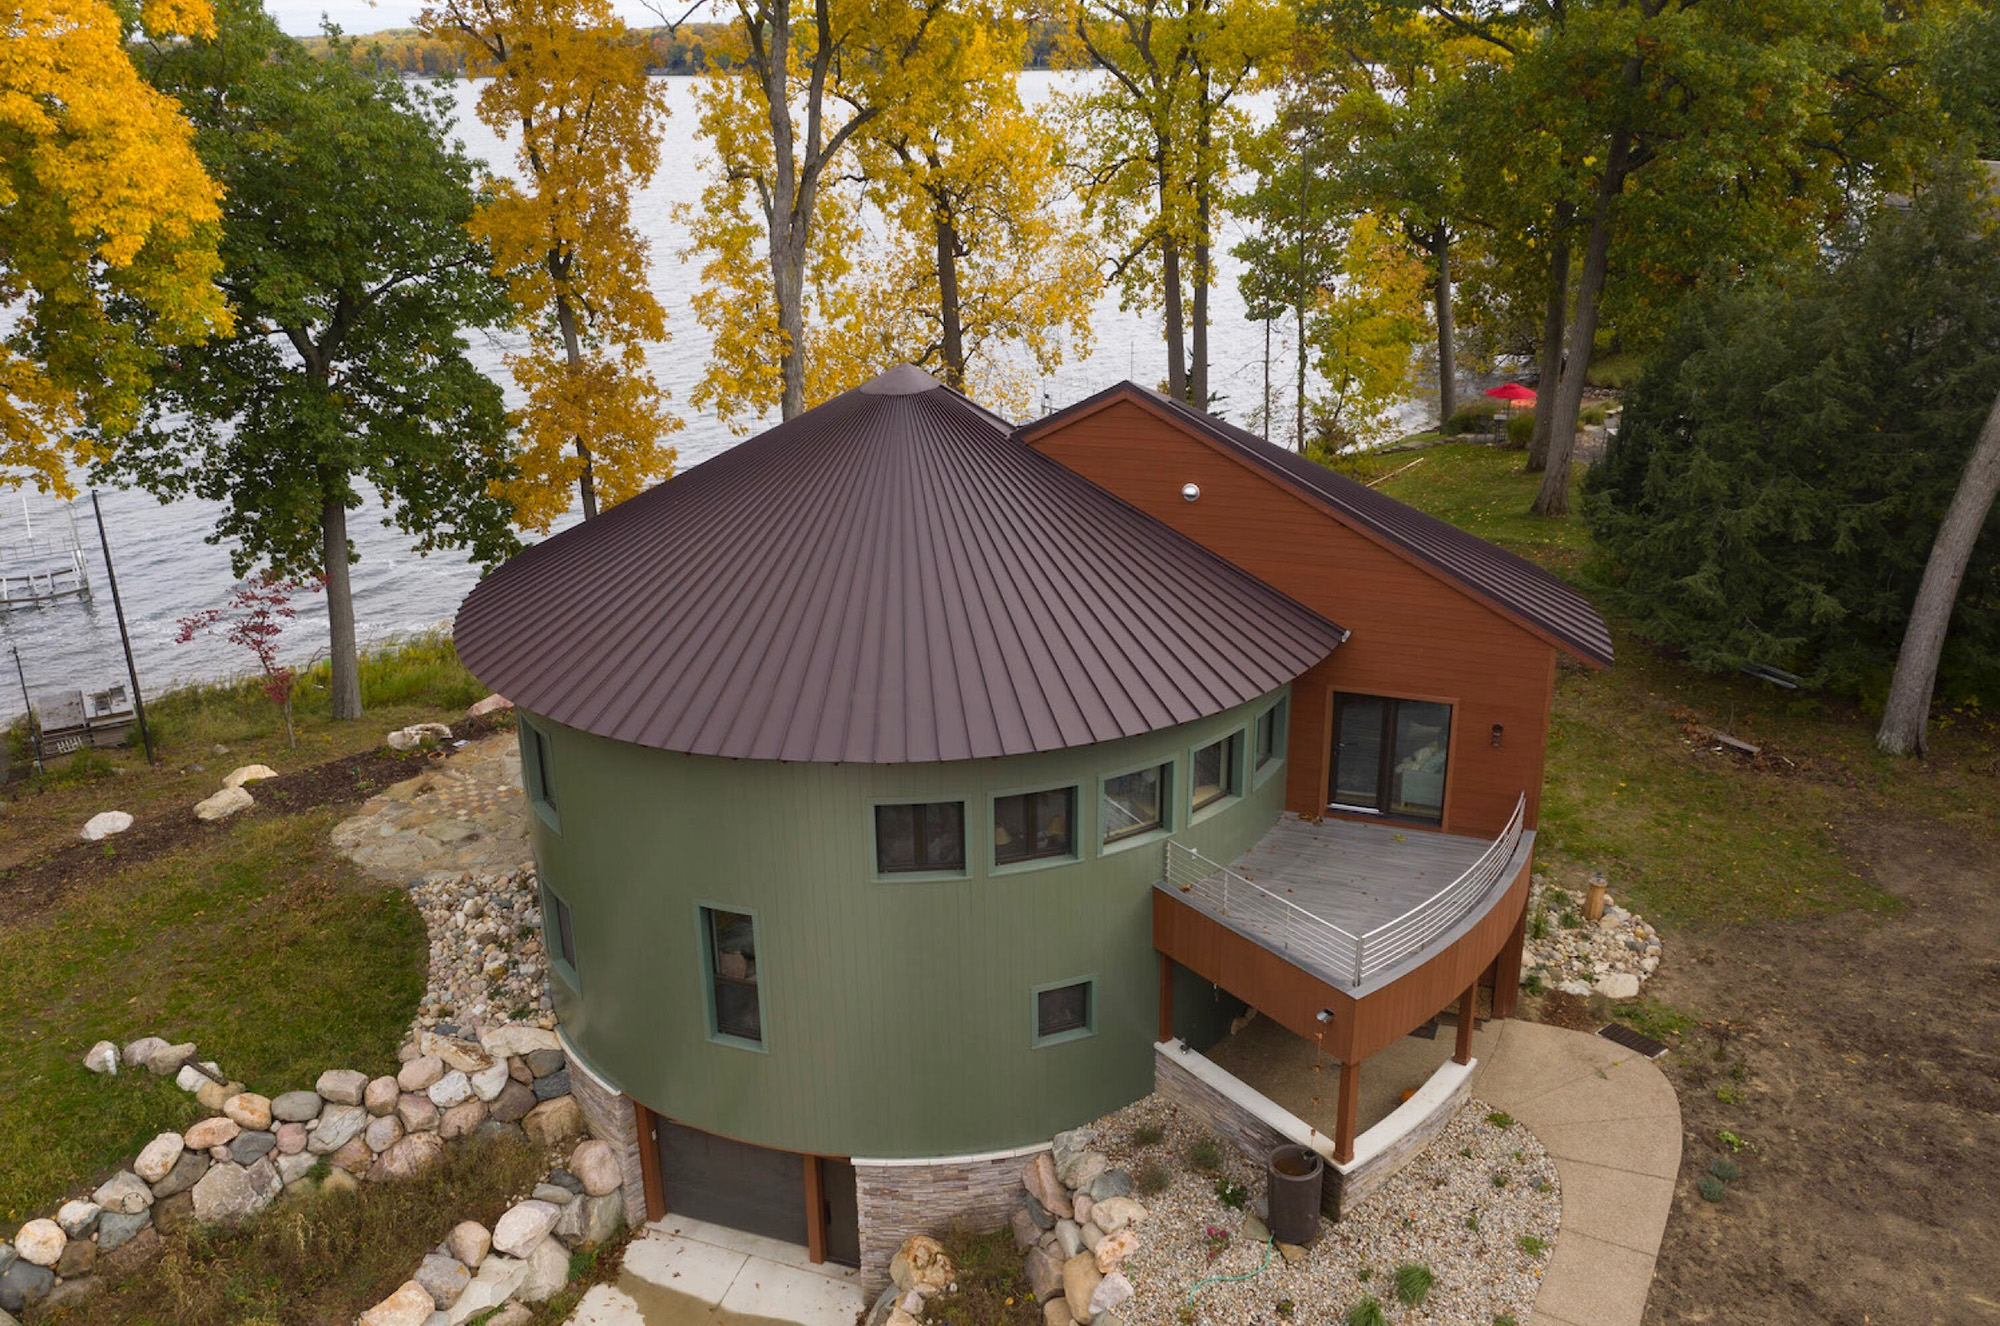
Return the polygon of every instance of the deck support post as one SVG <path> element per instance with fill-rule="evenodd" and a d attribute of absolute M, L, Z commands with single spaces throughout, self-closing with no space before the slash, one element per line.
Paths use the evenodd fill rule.
<path fill-rule="evenodd" d="M 1468 1064 L 1471 1059 L 1472 1038 L 1477 1006 L 1478 981 L 1476 980 L 1467 988 L 1461 997 L 1458 1014 L 1457 1036 L 1453 1061 L 1460 1065 Z"/>
<path fill-rule="evenodd" d="M 1159 956 L 1160 976 L 1158 1019 L 1158 1040 L 1164 1043 L 1174 1038 L 1173 999 L 1175 961 L 1162 952 Z"/>
<path fill-rule="evenodd" d="M 804 1171 L 809 1263 L 816 1265 L 824 1264 L 827 1259 L 827 1222 L 820 1161 L 816 1155 L 807 1154 L 802 1156 Z"/>
<path fill-rule="evenodd" d="M 1353 1161 L 1358 1108 L 1358 1095 L 1360 1060 L 1349 1060 L 1341 1063 L 1334 1155 L 1336 1163 L 1345 1164 Z"/>
<path fill-rule="evenodd" d="M 1493 963 L 1493 975 L 1491 1016 L 1495 1019 L 1508 1019 L 1514 1016 L 1517 1008 L 1524 948 L 1527 909 L 1524 903 L 1523 911 Z M 1523 869 L 1532 869 L 1532 863 Z"/>
<path fill-rule="evenodd" d="M 635 1100 L 633 1106 L 646 1209 L 645 1220 L 660 1220 L 666 1215 L 663 1177 L 661 1170 L 659 1144 L 654 1115 L 648 1108 Z"/>

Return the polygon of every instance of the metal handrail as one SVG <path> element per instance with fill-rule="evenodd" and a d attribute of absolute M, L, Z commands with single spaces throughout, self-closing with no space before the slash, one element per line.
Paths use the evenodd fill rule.
<path fill-rule="evenodd" d="M 1218 916 L 1232 916 L 1232 901 L 1244 903 L 1268 902 L 1279 905 L 1277 944 L 1281 951 L 1305 957 L 1350 986 L 1410 956 L 1458 921 L 1481 895 L 1504 874 L 1524 832 L 1525 796 L 1523 792 L 1502 834 L 1458 877 L 1398 917 L 1358 936 L 1171 839 L 1165 845 L 1165 881 Z M 1237 920 L 1269 924 L 1271 918 L 1252 917 L 1250 906 L 1238 906 Z M 1231 897 L 1247 890 L 1247 898 Z"/>
<path fill-rule="evenodd" d="M 1393 964 L 1422 949 L 1430 940 L 1461 918 L 1470 907 L 1503 874 L 1518 845 L 1524 826 L 1526 796 L 1522 793 L 1502 834 L 1457 878 L 1398 917 L 1367 932 L 1362 938 L 1362 971 L 1371 972 Z"/>
<path fill-rule="evenodd" d="M 1232 916 L 1232 892 L 1248 891 L 1251 899 L 1276 903 L 1279 908 L 1279 931 L 1275 937 L 1282 952 L 1303 956 L 1350 984 L 1359 984 L 1362 938 L 1314 914 L 1177 841 L 1166 842 L 1166 881 L 1183 893 L 1190 894 L 1217 916 Z M 1251 921 L 1247 907 L 1238 919 Z"/>

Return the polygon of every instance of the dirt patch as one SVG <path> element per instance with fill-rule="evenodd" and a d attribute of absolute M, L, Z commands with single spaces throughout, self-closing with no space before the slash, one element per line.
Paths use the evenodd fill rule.
<path fill-rule="evenodd" d="M 401 753 L 379 747 L 249 785 L 257 804 L 233 819 L 207 824 L 195 818 L 190 805 L 137 820 L 128 831 L 99 843 L 74 841 L 0 872 L 0 915 L 17 924 L 48 908 L 71 889 L 105 881 L 123 869 L 200 840 L 229 833 L 236 819 L 270 813 L 288 814 L 318 808 L 339 808 L 359 804 L 386 786 L 418 774 L 429 764 L 449 757 L 452 748 Z M 490 716 L 453 723 L 454 738 L 470 740 L 493 732 L 503 725 Z"/>
<path fill-rule="evenodd" d="M 1679 1091 L 1686 1129 L 1685 1159 L 1647 1316 L 1648 1322 L 2000 1323 L 2000 1079 L 2000 843 L 1923 824 L 1882 822 L 1843 835 L 1843 847 L 1903 906 L 1887 915 L 1850 911 L 1799 922 L 1686 931 L 1669 939 L 1672 959 L 1648 986 L 1648 995 L 1703 1018 L 1682 1049 L 1660 1061 Z M 1719 1204 L 1703 1200 L 1695 1186 L 1714 1158 L 1731 1153 L 1723 1132 L 1741 1140 L 1741 1175 Z"/>

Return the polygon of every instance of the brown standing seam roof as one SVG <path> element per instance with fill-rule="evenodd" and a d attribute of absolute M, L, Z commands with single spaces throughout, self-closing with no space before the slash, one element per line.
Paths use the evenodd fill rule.
<path fill-rule="evenodd" d="M 1219 445 L 1267 471 L 1349 523 L 1362 528 L 1441 573 L 1451 581 L 1545 633 L 1562 648 L 1593 664 L 1608 665 L 1613 661 L 1613 645 L 1605 622 L 1586 598 L 1569 584 L 1525 559 L 1247 431 L 1153 390 L 1126 381 L 1019 429 L 1026 436 L 1039 435 L 1078 415 L 1089 413 L 1120 394 L 1143 399 Z"/>
<path fill-rule="evenodd" d="M 1322 660 L 1345 636 L 1340 628 L 1018 441 L 1005 422 L 907 365 L 833 399 L 517 556 L 485 578 L 463 602 L 455 625 L 458 653 L 477 677 L 530 712 L 609 738 L 679 752 L 755 759 L 886 763 L 974 758 L 1059 749 L 1140 734 L 1214 714 L 1280 687 Z"/>

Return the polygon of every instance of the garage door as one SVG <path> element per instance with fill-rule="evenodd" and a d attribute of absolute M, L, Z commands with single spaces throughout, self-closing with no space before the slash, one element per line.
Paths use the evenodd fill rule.
<path fill-rule="evenodd" d="M 808 1243 L 804 1160 L 799 1154 L 742 1144 L 662 1119 L 657 1124 L 666 1209 L 672 1213 L 800 1245 Z"/>

